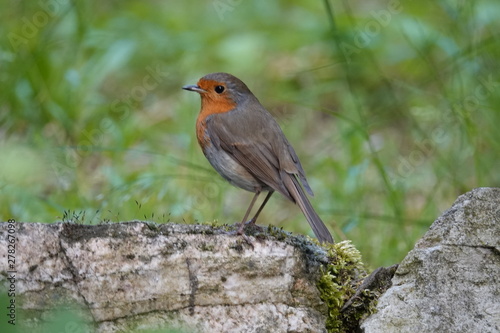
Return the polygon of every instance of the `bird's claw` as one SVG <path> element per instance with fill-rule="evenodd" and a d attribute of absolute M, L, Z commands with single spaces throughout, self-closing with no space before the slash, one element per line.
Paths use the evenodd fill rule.
<path fill-rule="evenodd" d="M 249 246 L 251 246 L 253 250 L 255 248 L 253 243 L 247 235 L 245 235 L 244 231 L 239 228 L 236 230 L 226 232 L 226 234 L 231 235 L 237 236 L 241 236 Z"/>

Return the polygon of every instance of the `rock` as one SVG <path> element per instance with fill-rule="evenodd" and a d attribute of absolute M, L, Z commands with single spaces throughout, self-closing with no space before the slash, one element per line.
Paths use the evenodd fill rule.
<path fill-rule="evenodd" d="M 400 265 L 377 269 L 366 279 L 359 252 L 347 241 L 321 248 L 302 237 L 291 236 L 273 228 L 253 233 L 251 245 L 241 237 L 229 235 L 220 228 L 204 225 L 153 224 L 139 221 L 97 225 L 22 223 L 0 223 L 0 285 L 15 290 L 15 295 L 0 290 L 0 303 L 15 299 L 16 330 L 33 332 L 136 332 L 169 328 L 191 332 L 326 332 L 325 325 L 335 332 L 399 333 L 500 332 L 500 189 L 480 188 L 463 195 L 437 220 Z M 359 319 L 375 309 L 373 300 L 381 295 L 374 313 L 363 320 L 359 327 Z M 5 319 L 0 324 L 0 331 L 11 328 Z"/>
<path fill-rule="evenodd" d="M 73 321 L 65 322 L 59 331 L 67 331 L 72 327 L 77 327 L 79 331 L 99 332 L 136 331 L 169 327 L 187 327 L 189 332 L 325 332 L 326 309 L 316 285 L 320 272 L 319 266 L 328 262 L 324 250 L 301 237 L 285 236 L 276 231 L 286 241 L 279 241 L 269 236 L 252 238 L 252 245 L 245 242 L 242 237 L 228 235 L 221 230 L 205 225 L 152 224 L 140 222 L 96 225 L 15 223 L 16 250 L 15 283 L 18 318 L 17 326 L 28 332 L 55 331 L 43 327 L 69 306 L 76 308 Z M 0 281 L 5 284 L 9 269 L 7 265 L 8 223 L 0 223 Z"/>
<path fill-rule="evenodd" d="M 392 280 L 392 285 L 378 301 L 377 312 L 365 319 L 361 326 L 365 333 L 437 333 L 454 333 L 458 332 L 475 333 L 487 333 L 500 332 L 500 188 L 478 188 L 459 197 L 451 208 L 435 221 L 429 230 L 400 264 Z"/>

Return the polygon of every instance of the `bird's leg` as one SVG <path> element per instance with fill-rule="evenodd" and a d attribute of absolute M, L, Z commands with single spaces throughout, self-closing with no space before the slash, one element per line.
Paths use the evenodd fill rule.
<path fill-rule="evenodd" d="M 266 197 L 260 206 L 253 218 L 248 221 L 246 221 L 252 208 L 255 203 L 256 200 L 260 193 L 260 191 L 257 191 L 240 225 L 237 232 L 239 235 L 243 234 L 244 225 L 255 224 L 256 221 L 261 212 L 273 193 L 275 192 L 273 191 L 269 191 Z M 260 226 L 259 229 L 261 229 Z"/>
<path fill-rule="evenodd" d="M 245 222 L 249 215 L 261 191 L 259 189 L 255 194 L 244 216 L 237 231 L 237 234 L 243 234 L 243 230 L 245 225 Z"/>
<path fill-rule="evenodd" d="M 262 203 L 258 210 L 254 216 L 248 223 L 249 224 L 255 224 L 256 221 L 259 215 L 270 198 L 274 191 L 269 191 L 266 197 Z"/>

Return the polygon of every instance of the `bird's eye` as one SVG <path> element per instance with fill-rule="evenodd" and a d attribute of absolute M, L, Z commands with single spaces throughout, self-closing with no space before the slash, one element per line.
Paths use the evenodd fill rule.
<path fill-rule="evenodd" d="M 225 90 L 224 86 L 219 85 L 215 87 L 215 92 L 219 94 L 220 94 Z"/>

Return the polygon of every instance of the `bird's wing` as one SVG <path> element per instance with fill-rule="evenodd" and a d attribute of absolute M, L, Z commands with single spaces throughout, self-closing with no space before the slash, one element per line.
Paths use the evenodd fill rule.
<path fill-rule="evenodd" d="M 230 113 L 216 114 L 207 118 L 207 132 L 212 142 L 233 157 L 255 177 L 270 187 L 281 193 L 292 201 L 295 201 L 286 187 L 281 177 L 282 169 L 291 175 L 298 174 L 309 193 L 310 189 L 305 180 L 302 168 L 295 153 L 287 141 L 277 123 L 267 111 L 255 110 L 251 112 L 243 112 L 235 110 Z"/>

